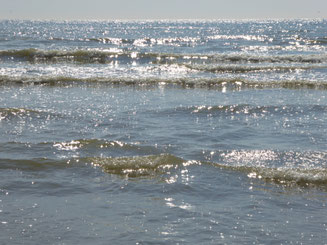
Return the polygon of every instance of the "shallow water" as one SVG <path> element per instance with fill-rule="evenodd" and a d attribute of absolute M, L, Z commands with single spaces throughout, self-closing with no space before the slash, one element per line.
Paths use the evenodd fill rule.
<path fill-rule="evenodd" d="M 95 22 L 56 22 L 0 21 L 0 244 L 34 244 L 47 242 L 53 244 L 241 244 L 323 244 L 327 239 L 326 205 L 327 197 L 327 125 L 326 70 L 327 66 L 325 20 L 294 20 L 290 21 L 201 21 Z"/>

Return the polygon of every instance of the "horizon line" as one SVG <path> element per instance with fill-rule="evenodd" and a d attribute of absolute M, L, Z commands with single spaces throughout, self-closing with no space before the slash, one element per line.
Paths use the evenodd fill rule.
<path fill-rule="evenodd" d="M 272 18 L 129 18 L 122 18 L 94 19 L 77 19 L 79 18 L 73 19 L 69 19 L 53 18 L 45 19 L 39 18 L 41 19 L 34 18 L 36 19 L 30 18 L 0 18 L 0 21 L 38 21 L 43 22 L 41 21 L 49 22 L 53 21 L 64 22 L 74 21 L 79 22 L 85 22 L 89 21 L 96 22 L 96 21 L 101 22 L 111 21 L 126 22 L 134 22 L 138 21 L 142 22 L 163 21 L 203 21 L 213 21 L 211 22 L 218 21 L 260 21 L 293 20 L 327 20 L 327 18 L 319 17 L 315 18 L 303 17 L 296 17 L 287 18 L 283 17 L 279 18 L 274 17 Z"/>

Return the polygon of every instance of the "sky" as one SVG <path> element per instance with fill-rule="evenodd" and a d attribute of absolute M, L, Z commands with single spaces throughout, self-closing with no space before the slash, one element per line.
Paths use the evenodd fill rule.
<path fill-rule="evenodd" d="M 0 19 L 25 19 L 38 20 L 42 19 L 51 20 L 101 20 L 124 19 L 260 19 L 293 18 L 327 18 L 327 0 L 0 0 Z"/>

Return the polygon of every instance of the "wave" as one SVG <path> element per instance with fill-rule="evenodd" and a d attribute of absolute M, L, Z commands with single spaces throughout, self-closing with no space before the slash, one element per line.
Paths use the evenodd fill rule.
<path fill-rule="evenodd" d="M 132 54 L 118 54 L 114 52 L 91 51 L 89 50 L 64 51 L 58 50 L 51 50 L 47 51 L 34 49 L 25 49 L 23 50 L 14 50 L 0 51 L 0 57 L 3 59 L 10 59 L 8 60 L 16 59 L 19 61 L 27 61 L 33 63 L 48 63 L 46 62 L 52 63 L 67 62 L 90 63 L 107 63 L 111 59 L 119 56 L 121 58 Z"/>
<path fill-rule="evenodd" d="M 323 54 L 301 55 L 270 55 L 272 56 L 264 55 L 259 55 L 239 54 L 231 54 L 227 55 L 214 55 L 213 57 L 215 61 L 219 62 L 228 61 L 226 62 L 243 63 L 323 63 L 327 61 L 327 55 Z"/>
<path fill-rule="evenodd" d="M 90 63 L 96 63 L 105 64 L 118 61 L 123 62 L 132 62 L 137 61 L 141 63 L 160 64 L 165 64 L 189 62 L 196 62 L 202 64 L 223 63 L 243 63 L 241 64 L 258 63 L 311 63 L 318 64 L 327 62 L 327 54 L 296 55 L 274 55 L 270 56 L 266 55 L 230 54 L 199 54 L 159 53 L 143 52 L 129 51 L 118 49 L 101 50 L 97 49 L 60 50 L 49 50 L 27 49 L 23 49 L 21 50 L 6 50 L 0 51 L 0 59 L 12 61 L 12 60 L 25 61 L 33 63 L 50 63 L 65 62 Z"/>
<path fill-rule="evenodd" d="M 114 50 L 113 51 L 107 50 L 81 50 L 83 49 L 77 50 L 68 51 L 62 50 L 49 50 L 27 49 L 22 50 L 10 50 L 0 51 L 0 58 L 5 59 L 13 60 L 18 59 L 18 61 L 26 61 L 34 63 L 48 63 L 66 62 L 89 63 L 98 63 L 105 64 L 118 61 L 132 62 L 136 60 L 142 63 L 144 62 L 149 63 L 156 63 L 171 62 L 176 59 L 185 59 L 189 60 L 190 58 L 195 60 L 198 59 L 208 59 L 209 56 L 205 55 L 187 55 L 177 54 L 155 53 L 143 53 L 130 51 Z"/>
<path fill-rule="evenodd" d="M 4 170 L 6 169 L 10 169 L 26 171 L 42 171 L 40 170 L 48 171 L 51 169 L 57 170 L 59 168 L 65 168 L 69 167 L 68 160 L 51 159 L 44 157 L 41 158 L 25 159 L 12 159 L 0 158 L 0 169 Z"/>
<path fill-rule="evenodd" d="M 9 120 L 15 118 L 27 118 L 25 117 L 42 119 L 46 118 L 51 119 L 48 117 L 55 116 L 59 116 L 53 113 L 45 111 L 33 109 L 19 108 L 0 108 L 0 121 L 3 120 Z"/>
<path fill-rule="evenodd" d="M 192 115 L 208 117 L 220 117 L 224 118 L 235 117 L 257 118 L 266 118 L 270 116 L 284 117 L 282 116 L 297 118 L 302 118 L 306 116 L 310 117 L 314 114 L 316 116 L 320 115 L 324 115 L 327 111 L 327 105 L 319 105 L 315 104 L 311 105 L 294 105 L 290 104 L 278 105 L 262 105 L 240 104 L 223 104 L 221 105 L 208 105 L 186 106 L 181 106 L 176 108 L 172 108 L 161 110 L 150 110 L 146 112 L 152 114 L 154 116 L 158 117 L 168 115 L 181 117 L 179 116 L 183 115 L 187 116 Z"/>
<path fill-rule="evenodd" d="M 316 81 L 294 80 L 268 81 L 254 81 L 241 78 L 189 78 L 185 77 L 179 78 L 139 77 L 98 77 L 86 78 L 57 76 L 39 76 L 41 77 L 29 76 L 13 77 L 7 76 L 0 76 L 0 85 L 33 85 L 56 86 L 90 85 L 104 85 L 127 86 L 165 86 L 176 85 L 185 88 L 198 88 L 223 89 L 233 90 L 246 89 L 282 88 L 289 89 L 314 89 L 327 90 L 327 81 Z"/>
<path fill-rule="evenodd" d="M 105 158 L 87 158 L 83 160 L 95 166 L 99 166 L 106 172 L 112 174 L 125 175 L 131 177 L 135 177 L 146 176 L 161 173 L 168 173 L 170 169 L 182 164 L 184 160 L 178 157 L 168 154 L 162 154 L 158 155 L 136 156 L 129 157 Z"/>
<path fill-rule="evenodd" d="M 172 168 L 184 163 L 184 160 L 175 156 L 167 154 L 161 154 L 157 155 L 136 156 L 126 157 L 76 157 L 68 159 L 53 159 L 45 157 L 29 159 L 8 159 L 0 158 L 0 169 L 11 169 L 29 171 L 34 171 L 47 170 L 51 168 L 67 168 L 82 164 L 89 164 L 95 167 L 100 167 L 107 173 L 133 177 L 147 176 L 162 173 L 168 173 L 170 168 Z"/>
<path fill-rule="evenodd" d="M 110 156 L 106 157 L 102 156 L 76 156 L 68 158 L 59 158 L 52 159 L 49 156 L 29 159 L 18 159 L 0 158 L 0 169 L 11 169 L 29 171 L 35 171 L 74 167 L 89 165 L 100 168 L 106 173 L 127 177 L 137 178 L 142 177 L 154 177 L 175 175 L 179 171 L 192 166 L 202 167 L 202 165 L 214 167 L 223 170 L 244 173 L 248 178 L 273 183 L 280 185 L 308 187 L 327 187 L 327 172 L 325 160 L 326 156 L 326 152 L 283 152 L 264 150 L 250 151 L 220 151 L 221 158 L 221 162 L 193 160 L 186 160 L 180 157 L 170 154 L 165 153 L 145 155 L 122 156 L 114 157 Z M 95 140 L 54 143 L 52 147 L 73 151 L 84 144 L 86 145 L 95 143 L 97 146 L 104 145 L 115 147 L 126 147 L 123 145 L 129 145 L 120 142 Z M 276 162 L 285 161 L 286 161 L 282 166 L 278 167 L 274 166 Z M 294 161 L 292 164 L 288 161 Z"/>
<path fill-rule="evenodd" d="M 327 168 L 314 168 L 310 169 L 292 168 L 281 167 L 279 168 L 254 167 L 244 166 L 230 166 L 219 164 L 217 164 L 217 167 L 241 172 L 246 173 L 249 178 L 263 180 L 267 182 L 271 182 L 288 186 L 293 186 L 295 185 L 304 187 L 317 186 L 322 186 L 327 187 Z"/>
<path fill-rule="evenodd" d="M 88 157 L 96 152 L 100 152 L 104 156 L 113 156 L 144 155 L 161 153 L 157 147 L 145 145 L 141 145 L 139 142 L 131 143 L 127 143 L 116 140 L 92 139 L 73 139 L 68 141 L 56 142 L 41 142 L 37 143 L 29 142 L 0 142 L 0 156 L 12 159 L 22 160 L 37 157 L 42 158 L 47 157 L 49 158 L 54 157 L 54 158 L 58 157 L 65 159 L 69 159 L 72 157 Z M 20 152 L 20 155 L 15 153 Z"/>
<path fill-rule="evenodd" d="M 101 148 L 106 149 L 111 147 L 120 148 L 124 148 L 128 150 L 135 148 L 139 148 L 137 143 L 133 144 L 130 144 L 118 141 L 112 141 L 96 139 L 79 139 L 75 140 L 60 142 L 42 142 L 38 143 L 16 142 L 12 142 L 0 143 L 1 149 L 1 150 L 6 148 L 6 146 L 16 145 L 16 147 L 24 147 L 28 148 L 45 147 L 51 148 L 52 151 L 54 147 L 55 148 L 59 150 L 73 150 L 91 147 L 92 148 Z"/>
<path fill-rule="evenodd" d="M 177 173 L 174 172 L 194 165 L 199 167 L 203 165 L 209 165 L 221 169 L 234 171 L 246 174 L 250 178 L 283 185 L 292 186 L 301 186 L 305 187 L 316 186 L 327 187 L 327 170 L 325 166 L 326 153 L 322 152 L 294 152 L 262 151 L 239 151 L 243 157 L 238 160 L 232 157 L 231 162 L 225 161 L 221 163 L 210 161 L 187 160 L 170 154 L 164 154 L 140 156 L 122 157 L 95 157 L 82 159 L 83 161 L 102 168 L 104 172 L 125 176 L 134 177 L 159 175 Z M 279 167 L 274 167 L 274 162 L 278 162 L 280 157 L 285 158 L 289 160 L 293 159 L 293 164 L 288 162 Z M 258 162 L 252 162 L 256 159 L 249 159 L 249 156 L 254 154 L 259 157 Z M 220 153 L 226 157 L 233 152 L 224 151 Z M 244 157 L 244 152 L 248 154 Z M 272 167 L 269 162 L 273 163 Z"/>
<path fill-rule="evenodd" d="M 70 141 L 62 142 L 48 142 L 42 143 L 47 145 L 60 151 L 74 151 L 78 150 L 81 151 L 85 150 L 88 151 L 92 149 L 100 149 L 104 150 L 108 153 L 112 153 L 119 154 L 126 154 L 128 151 L 128 154 L 147 154 L 159 151 L 155 147 L 149 146 L 140 145 L 138 142 L 134 143 L 127 143 L 116 140 L 112 140 L 90 139 L 78 139 Z"/>
<path fill-rule="evenodd" d="M 274 114 L 274 113 L 290 115 L 298 115 L 296 114 L 302 115 L 308 112 L 312 113 L 313 112 L 323 112 L 323 113 L 327 112 L 327 106 L 321 105 L 286 105 L 274 106 L 270 105 L 266 106 L 260 106 L 245 104 L 232 104 L 234 105 L 229 105 L 207 106 L 195 106 L 184 108 L 179 108 L 179 110 L 185 110 L 190 111 L 194 114 L 201 113 L 205 113 L 205 114 L 209 113 L 242 114 L 247 115 L 256 114 L 260 115 L 265 114 Z"/>
<path fill-rule="evenodd" d="M 308 41 L 311 43 L 316 44 L 320 44 L 324 45 L 327 44 L 327 37 L 321 37 L 314 39 Z"/>
<path fill-rule="evenodd" d="M 278 167 L 278 168 L 262 166 L 237 165 L 237 166 L 212 162 L 207 162 L 191 160 L 185 160 L 176 156 L 168 154 L 160 154 L 158 155 L 137 156 L 127 157 L 118 157 L 114 158 L 110 157 L 106 158 L 96 157 L 83 159 L 83 161 L 102 168 L 104 172 L 131 177 L 149 176 L 165 174 L 171 174 L 171 172 L 182 168 L 186 168 L 192 165 L 196 165 L 200 167 L 202 165 L 210 165 L 217 168 L 245 173 L 247 177 L 283 185 L 294 186 L 294 185 L 307 187 L 312 186 L 327 186 L 327 169 L 322 167 L 311 168 L 293 167 Z"/>
<path fill-rule="evenodd" d="M 290 66 L 280 65 L 279 66 L 273 65 L 260 66 L 246 65 L 234 65 L 236 64 L 228 65 L 217 65 L 219 64 L 213 65 L 214 64 L 206 65 L 200 65 L 180 64 L 187 68 L 193 70 L 216 73 L 238 73 L 259 72 L 270 72 L 274 71 L 281 72 L 289 72 L 299 70 L 305 70 L 323 68 L 327 68 L 327 66 L 302 66 L 294 65 Z"/>
<path fill-rule="evenodd" d="M 108 37 L 105 37 L 101 38 L 95 38 L 85 39 L 85 41 L 92 41 L 106 44 L 121 45 L 128 44 L 138 46 L 142 46 L 163 45 L 170 45 L 179 46 L 185 44 L 183 45 L 199 42 L 205 42 L 205 40 L 198 37 L 181 37 L 159 38 L 141 38 L 137 39 L 129 38 L 118 38 Z"/>
<path fill-rule="evenodd" d="M 127 38 L 111 37 L 77 38 L 52 37 L 50 37 L 49 40 L 69 42 L 94 42 L 102 44 L 110 45 L 114 45 L 118 47 L 125 47 L 130 45 L 134 46 L 147 47 L 156 45 L 173 46 L 188 46 L 192 45 L 196 43 L 206 42 L 208 40 L 203 38 L 197 37 L 184 37 L 150 38 L 147 37 L 143 38 Z"/>

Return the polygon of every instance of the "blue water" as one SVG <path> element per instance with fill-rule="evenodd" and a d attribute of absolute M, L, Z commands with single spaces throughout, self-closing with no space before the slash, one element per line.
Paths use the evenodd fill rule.
<path fill-rule="evenodd" d="M 327 200 L 327 52 L 326 20 L 208 21 L 125 21 L 95 22 L 11 21 L 1 20 L 0 28 L 0 244 L 287 244 L 325 244 L 327 240 L 326 204 Z"/>

